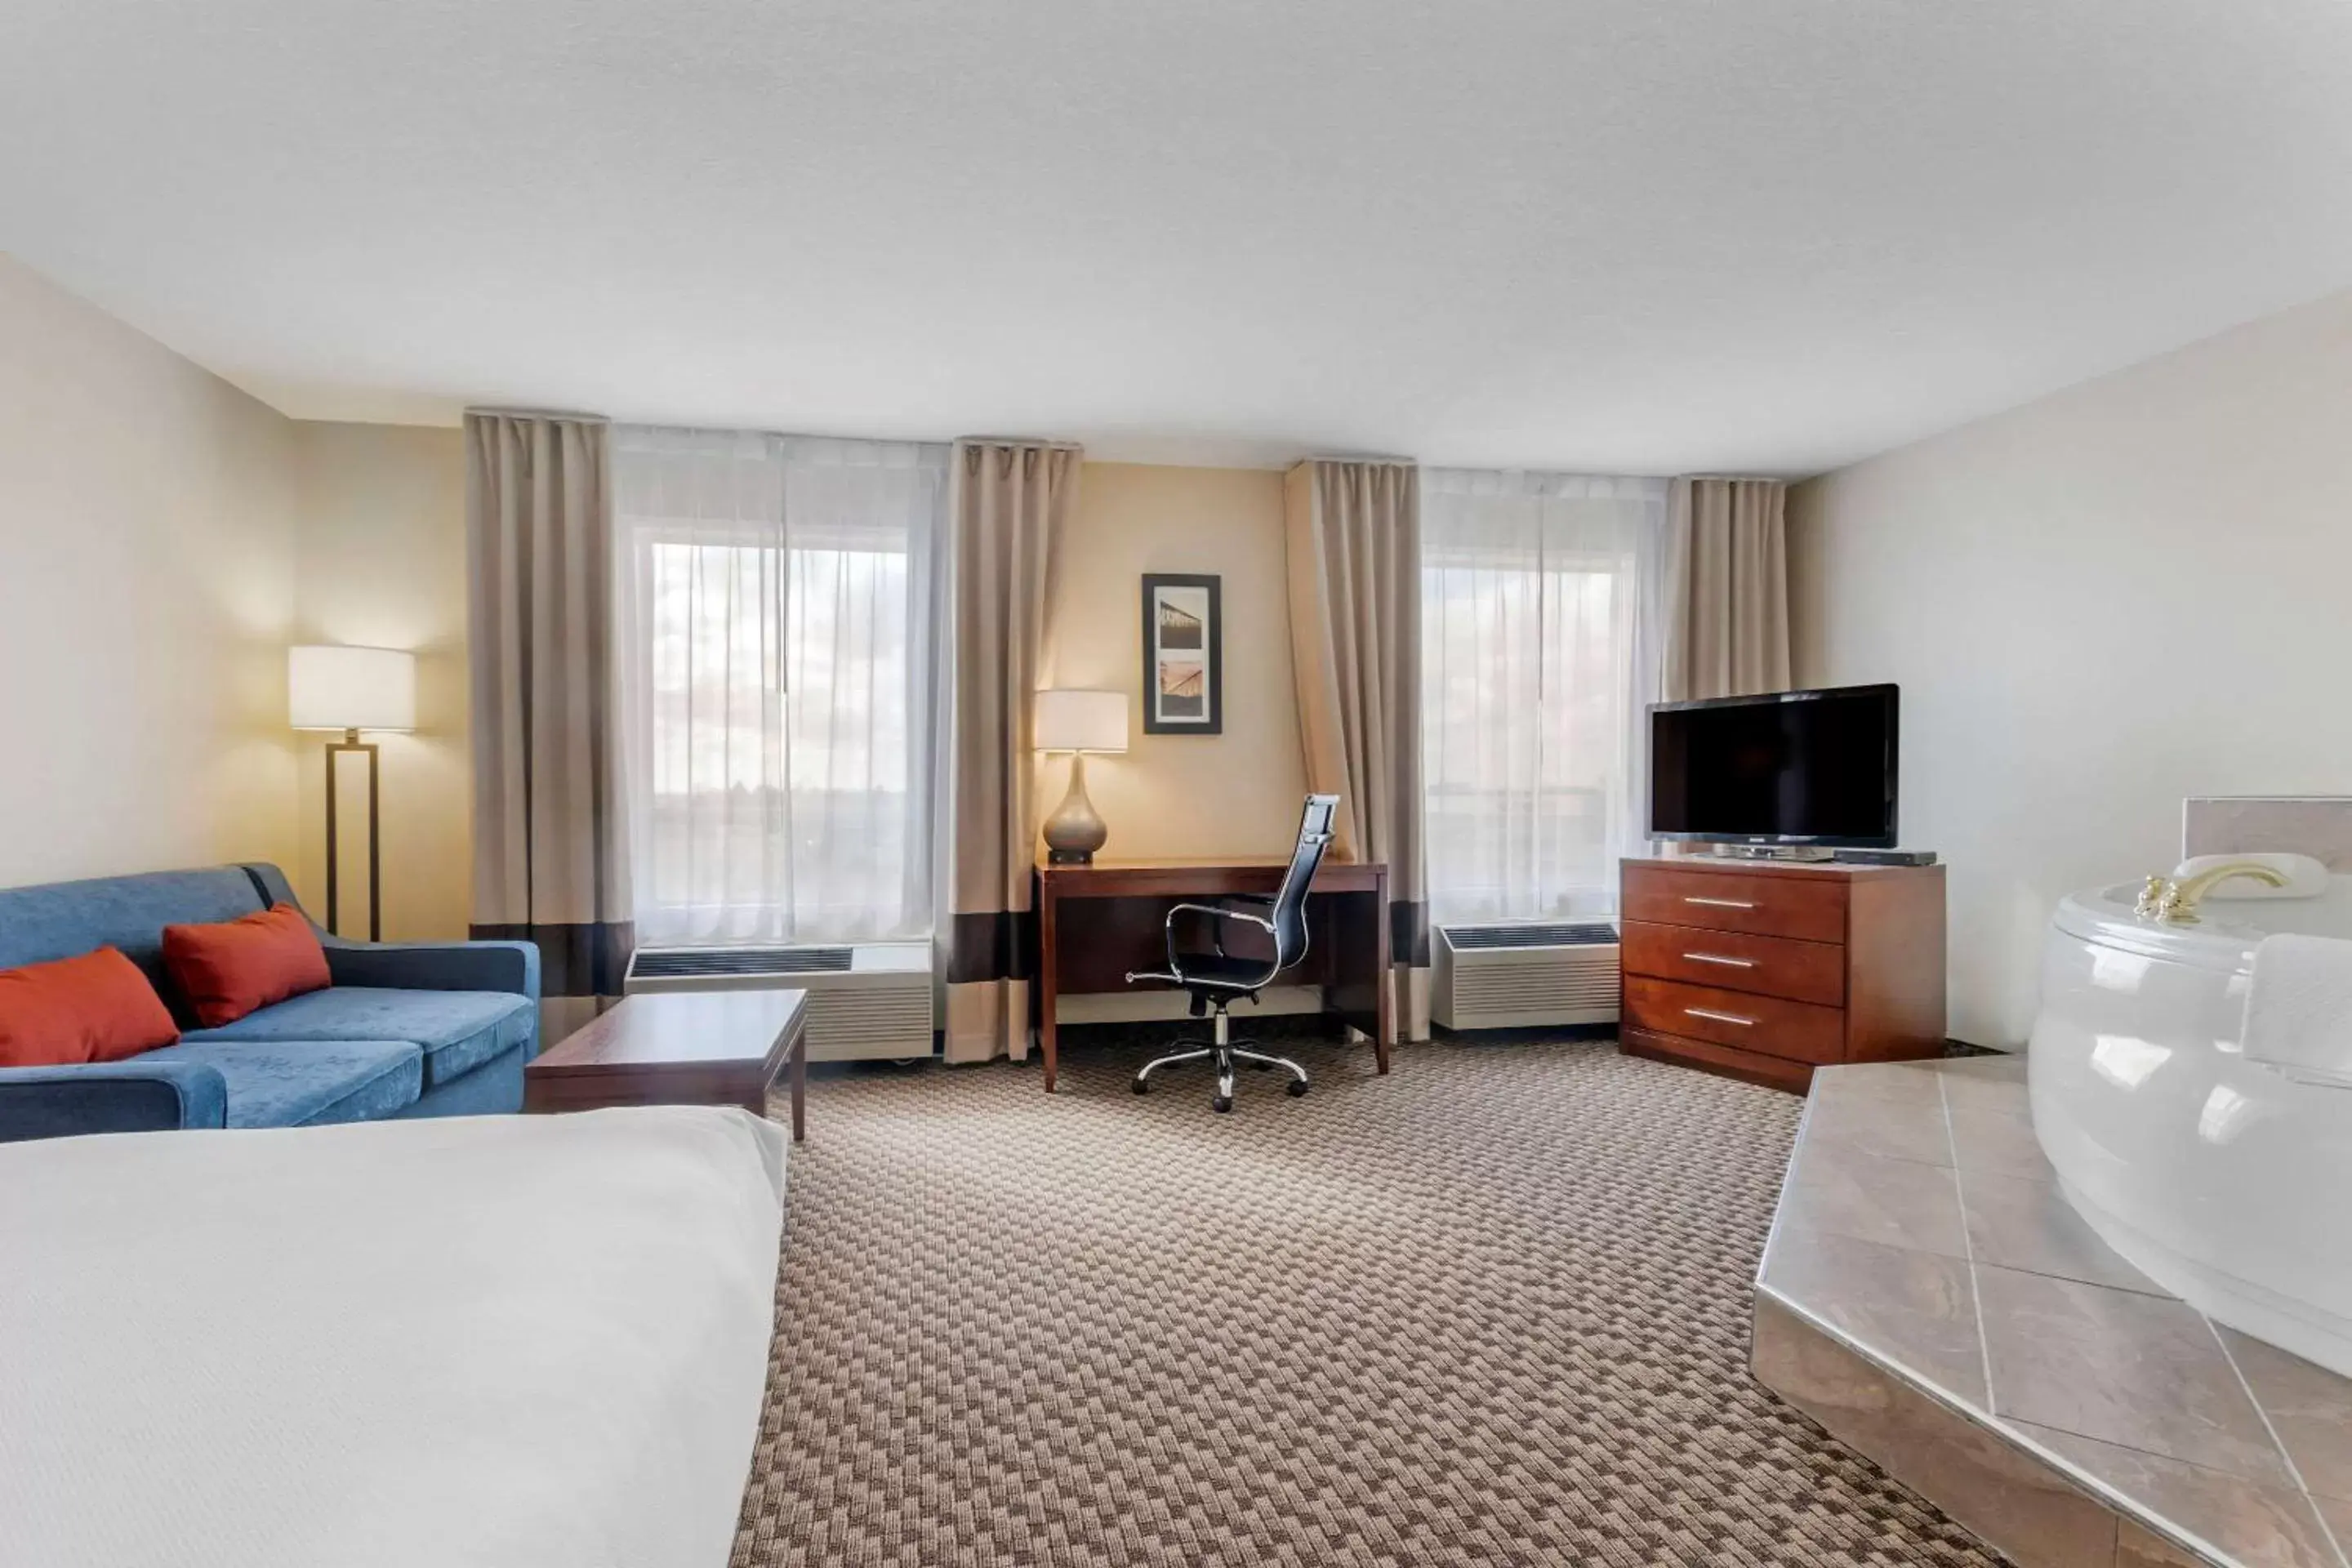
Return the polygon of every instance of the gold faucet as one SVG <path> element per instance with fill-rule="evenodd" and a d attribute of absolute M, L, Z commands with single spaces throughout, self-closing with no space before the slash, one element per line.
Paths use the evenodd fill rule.
<path fill-rule="evenodd" d="M 2242 876 L 2256 879 L 2273 888 L 2287 887 L 2289 879 L 2270 866 L 2251 860 L 2225 862 L 2181 881 L 2156 875 L 2147 878 L 2134 909 L 2140 916 L 2167 923 L 2199 924 L 2198 907 L 2212 888 L 2228 879 Z"/>

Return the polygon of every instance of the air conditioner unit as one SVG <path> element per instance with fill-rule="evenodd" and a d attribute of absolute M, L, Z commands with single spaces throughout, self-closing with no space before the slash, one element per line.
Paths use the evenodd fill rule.
<path fill-rule="evenodd" d="M 1438 926 L 1433 955 L 1432 1013 L 1433 1022 L 1452 1029 L 1507 1028 L 1552 1025 L 1612 1023 L 1620 1016 L 1619 932 L 1609 922 L 1530 923 Z"/>
<path fill-rule="evenodd" d="M 824 947 L 641 948 L 634 954 L 625 983 L 625 994 L 740 989 L 803 989 L 808 993 L 807 1047 L 809 1060 L 905 1059 L 930 1056 L 934 1049 L 932 952 L 929 943 L 877 943 Z"/>

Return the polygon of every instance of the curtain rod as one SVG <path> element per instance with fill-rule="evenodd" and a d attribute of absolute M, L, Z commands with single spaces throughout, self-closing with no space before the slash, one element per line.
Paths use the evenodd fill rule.
<path fill-rule="evenodd" d="M 553 419 L 583 423 L 611 424 L 609 416 L 604 415 L 579 411 L 498 405 L 469 405 L 463 409 L 464 417 L 478 415 L 513 417 Z"/>
<path fill-rule="evenodd" d="M 1058 450 L 1083 451 L 1083 444 L 1076 440 L 1014 436 L 985 435 L 964 435 L 952 437 L 952 443 L 971 443 L 1043 447 Z"/>
<path fill-rule="evenodd" d="M 1311 462 L 1349 463 L 1378 466 L 1428 467 L 1419 459 L 1410 457 L 1370 455 L 1336 455 L 1321 453 L 1309 453 L 1300 457 L 1288 466 L 1295 468 L 1300 464 Z"/>

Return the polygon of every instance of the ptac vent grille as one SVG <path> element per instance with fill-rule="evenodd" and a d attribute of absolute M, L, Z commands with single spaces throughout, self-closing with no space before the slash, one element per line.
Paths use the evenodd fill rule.
<path fill-rule="evenodd" d="M 1515 924 L 1444 927 L 1446 939 L 1456 951 L 1481 951 L 1611 944 L 1620 941 L 1616 928 L 1608 922 L 1582 922 L 1575 923 Z"/>
<path fill-rule="evenodd" d="M 744 976 L 847 972 L 852 968 L 852 949 L 848 947 L 822 948 L 755 948 L 639 950 L 634 961 L 634 974 L 647 978 L 677 978 L 715 976 Z"/>

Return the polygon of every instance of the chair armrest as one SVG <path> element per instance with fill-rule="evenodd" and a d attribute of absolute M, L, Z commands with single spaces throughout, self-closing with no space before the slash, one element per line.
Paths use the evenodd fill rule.
<path fill-rule="evenodd" d="M 1260 917 L 1238 910 L 1227 911 L 1261 927 L 1271 935 L 1276 931 L 1270 920 L 1277 901 L 1276 896 L 1239 893 L 1218 895 L 1222 904 L 1253 906 L 1265 910 L 1266 915 Z M 1212 940 L 1215 951 L 1223 956 L 1224 952 L 1220 929 L 1212 927 Z"/>
<path fill-rule="evenodd" d="M 1177 917 L 1187 912 L 1209 916 L 1216 920 L 1240 921 L 1257 926 L 1270 935 L 1276 934 L 1276 928 L 1270 920 L 1225 907 L 1185 902 L 1171 906 L 1163 923 L 1163 944 L 1169 967 L 1172 971 L 1179 967 L 1173 936 Z M 1213 927 L 1213 942 L 1215 952 L 1221 956 L 1225 956 L 1221 934 Z"/>
<path fill-rule="evenodd" d="M 1272 921 L 1265 917 L 1221 906 L 1184 902 L 1171 907 L 1168 919 L 1171 924 L 1174 915 L 1183 912 L 1192 912 L 1210 916 L 1217 919 L 1243 921 L 1272 932 L 1275 929 Z"/>
<path fill-rule="evenodd" d="M 335 984 L 399 989 L 510 992 L 538 1001 L 541 994 L 540 956 L 536 944 L 527 942 L 492 941 L 444 943 L 361 943 L 329 938 L 323 941 L 331 980 Z"/>
<path fill-rule="evenodd" d="M 90 1133 L 224 1127 L 226 1123 L 226 1083 L 213 1066 L 184 1060 L 153 1061 L 134 1058 L 120 1061 L 49 1067 L 0 1068 L 0 1142 Z"/>

